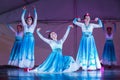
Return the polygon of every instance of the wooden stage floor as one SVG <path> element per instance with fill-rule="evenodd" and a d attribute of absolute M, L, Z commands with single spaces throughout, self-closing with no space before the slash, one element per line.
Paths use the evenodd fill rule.
<path fill-rule="evenodd" d="M 86 71 L 80 70 L 76 72 L 68 73 L 51 73 L 47 74 L 49 73 L 44 74 L 38 73 L 30 73 L 26 72 L 22 69 L 17 68 L 15 67 L 1 66 L 0 69 L 0 80 L 120 80 L 120 68 L 118 67 L 107 68 L 105 66 L 104 69 L 100 70 L 92 71 Z"/>

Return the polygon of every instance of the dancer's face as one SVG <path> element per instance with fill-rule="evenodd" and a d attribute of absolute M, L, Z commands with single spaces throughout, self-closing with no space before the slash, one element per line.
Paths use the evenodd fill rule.
<path fill-rule="evenodd" d="M 32 25 L 33 21 L 31 17 L 27 18 L 26 22 L 27 22 L 28 25 Z"/>
<path fill-rule="evenodd" d="M 84 21 L 86 22 L 84 23 L 89 23 L 90 21 L 90 16 L 85 16 Z"/>
<path fill-rule="evenodd" d="M 57 40 L 57 34 L 55 32 L 51 32 L 50 34 L 50 38 L 54 40 Z"/>
<path fill-rule="evenodd" d="M 18 25 L 17 27 L 17 31 L 20 32 L 22 31 L 22 26 Z"/>
<path fill-rule="evenodd" d="M 110 34 L 111 34 L 112 30 L 112 28 L 110 27 L 108 28 L 107 29 L 107 33 Z"/>

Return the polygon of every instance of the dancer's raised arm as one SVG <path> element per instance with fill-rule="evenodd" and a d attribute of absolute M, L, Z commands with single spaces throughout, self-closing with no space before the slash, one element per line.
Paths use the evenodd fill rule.
<path fill-rule="evenodd" d="M 114 29 L 114 34 L 116 31 L 116 23 L 113 23 L 114 27 L 113 25 Z"/>
<path fill-rule="evenodd" d="M 44 42 L 49 43 L 50 41 L 50 40 L 42 36 L 40 32 L 40 28 L 39 29 L 38 27 L 36 31 L 38 35 Z"/>
<path fill-rule="evenodd" d="M 36 8 L 34 8 L 34 14 L 35 16 L 33 25 L 36 27 L 37 21 L 37 17 L 38 19 L 37 14 Z"/>
<path fill-rule="evenodd" d="M 77 21 L 80 21 L 80 18 L 75 18 L 73 21 L 74 24 L 80 27 L 82 27 L 84 24 L 80 22 Z"/>
<path fill-rule="evenodd" d="M 21 20 L 24 28 L 26 25 L 27 25 L 25 19 L 26 7 L 23 7 L 23 11 L 22 13 Z"/>
<path fill-rule="evenodd" d="M 95 18 L 95 21 L 98 21 L 98 24 L 92 24 L 94 28 L 99 28 L 103 27 L 102 21 L 98 18 Z"/>
<path fill-rule="evenodd" d="M 71 28 L 73 28 L 73 25 L 69 25 L 66 31 L 66 32 L 61 40 L 63 41 L 61 42 L 64 42 L 68 36 L 69 33 Z"/>
<path fill-rule="evenodd" d="M 16 34 L 17 33 L 15 29 L 9 24 L 6 26 L 11 29 L 10 30 L 14 32 Z"/>

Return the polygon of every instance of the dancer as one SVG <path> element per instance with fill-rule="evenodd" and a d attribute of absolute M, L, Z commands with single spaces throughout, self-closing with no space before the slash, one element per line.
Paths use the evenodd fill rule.
<path fill-rule="evenodd" d="M 116 65 L 116 58 L 114 46 L 113 40 L 113 36 L 116 31 L 116 24 L 114 24 L 114 31 L 112 31 L 112 27 L 107 27 L 107 29 L 104 28 L 106 38 L 106 42 L 105 43 L 103 52 L 102 57 L 102 64 L 104 65 L 113 66 L 111 65 Z"/>
<path fill-rule="evenodd" d="M 18 24 L 17 27 L 17 31 L 14 29 L 13 28 L 11 25 L 8 25 L 8 28 L 11 28 L 9 29 L 15 33 L 15 39 L 13 47 L 11 51 L 10 57 L 8 63 L 8 65 L 17 66 L 18 68 L 19 64 L 19 57 L 20 49 L 22 41 L 23 35 L 22 25 Z"/>
<path fill-rule="evenodd" d="M 30 72 L 46 73 L 55 72 L 70 72 L 75 71 L 79 68 L 78 67 L 74 60 L 71 56 L 63 56 L 62 54 L 62 50 L 63 44 L 67 37 L 69 33 L 71 27 L 73 27 L 73 25 L 69 25 L 67 30 L 63 38 L 59 40 L 57 40 L 57 34 L 54 32 L 50 32 L 49 37 L 49 39 L 43 37 L 40 32 L 39 33 L 40 28 L 37 29 L 37 33 L 40 38 L 45 42 L 49 44 L 52 49 L 52 51 L 48 58 L 44 61 L 41 65 L 34 69 L 29 71 Z"/>
<path fill-rule="evenodd" d="M 102 27 L 102 23 L 100 19 L 99 18 L 95 18 L 95 21 L 98 21 L 98 24 L 90 23 L 90 17 L 89 13 L 88 13 L 84 15 L 84 23 L 80 22 L 80 18 L 75 18 L 73 21 L 74 24 L 82 28 L 82 36 L 78 51 L 76 59 L 76 61 L 83 70 L 93 70 L 100 69 L 101 67 L 101 65 L 99 59 L 97 50 L 94 38 L 92 34 L 94 28 L 100 28 Z"/>
<path fill-rule="evenodd" d="M 33 20 L 33 18 L 29 13 L 29 16 L 25 19 L 27 20 L 24 19 L 26 11 L 26 9 L 24 6 L 23 10 L 22 17 L 21 15 L 22 22 L 24 29 L 24 34 L 21 50 L 20 49 L 21 53 L 21 56 L 18 58 L 22 59 L 20 60 L 20 64 L 19 67 L 24 68 L 33 68 L 34 66 L 34 42 L 35 44 L 34 39 L 34 35 L 33 34 L 36 27 L 37 21 L 37 15 L 36 8 L 34 8 L 34 13 L 35 17 Z"/>

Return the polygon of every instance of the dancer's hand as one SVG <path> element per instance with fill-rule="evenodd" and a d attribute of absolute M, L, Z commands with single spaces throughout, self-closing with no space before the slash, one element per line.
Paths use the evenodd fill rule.
<path fill-rule="evenodd" d="M 77 22 L 81 19 L 76 18 L 74 18 L 73 23 Z"/>
<path fill-rule="evenodd" d="M 34 8 L 35 8 L 35 5 L 31 6 Z"/>
<path fill-rule="evenodd" d="M 37 32 L 39 32 L 41 29 L 42 28 L 37 28 Z"/>
<path fill-rule="evenodd" d="M 77 18 L 77 21 L 80 22 L 82 20 L 79 18 Z"/>
<path fill-rule="evenodd" d="M 24 5 L 23 10 L 26 10 L 26 6 L 25 7 Z"/>
<path fill-rule="evenodd" d="M 10 24 L 6 24 L 6 25 L 9 29 L 10 25 Z"/>
<path fill-rule="evenodd" d="M 32 6 L 35 11 L 36 9 L 36 7 L 34 6 Z"/>
<path fill-rule="evenodd" d="M 95 18 L 96 23 L 99 19 L 100 18 Z"/>
<path fill-rule="evenodd" d="M 74 26 L 73 25 L 69 25 L 69 27 L 74 28 Z"/>
<path fill-rule="evenodd" d="M 111 23 L 114 25 L 117 23 L 113 22 Z"/>

